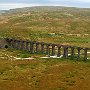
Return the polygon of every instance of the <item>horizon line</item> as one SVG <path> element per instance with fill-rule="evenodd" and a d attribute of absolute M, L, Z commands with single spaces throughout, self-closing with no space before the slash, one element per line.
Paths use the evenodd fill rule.
<path fill-rule="evenodd" d="M 27 8 L 32 7 L 62 7 L 75 8 L 86 9 L 90 9 L 90 7 L 85 7 L 73 6 L 60 5 L 30 5 L 32 6 L 28 6 L 18 7 L 5 9 L 0 9 L 0 11 L 7 11 L 17 9 Z"/>

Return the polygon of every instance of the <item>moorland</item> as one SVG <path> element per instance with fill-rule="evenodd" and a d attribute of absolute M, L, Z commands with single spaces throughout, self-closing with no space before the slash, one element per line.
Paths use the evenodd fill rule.
<path fill-rule="evenodd" d="M 0 49 L 0 90 L 73 90 L 90 90 L 90 84 L 89 86 L 90 80 L 90 61 L 84 62 L 80 60 L 76 61 L 77 60 L 71 60 L 62 58 L 56 59 L 58 58 L 39 58 L 46 55 L 38 54 L 31 54 L 28 52 L 26 52 L 18 50 L 11 49 L 7 48 L 9 49 Z M 13 38 L 27 40 L 25 39 L 42 42 L 62 44 L 65 45 L 70 45 L 75 46 L 86 47 L 90 48 L 90 8 L 85 8 L 65 7 L 56 7 L 50 6 L 44 7 L 46 6 L 42 6 L 38 7 L 31 7 L 14 9 L 7 11 L 2 11 L 0 14 L 0 38 Z M 21 59 L 17 60 L 13 57 L 23 58 L 30 57 L 35 59 L 31 59 L 23 60 Z M 90 53 L 88 53 L 88 56 L 90 56 Z"/>

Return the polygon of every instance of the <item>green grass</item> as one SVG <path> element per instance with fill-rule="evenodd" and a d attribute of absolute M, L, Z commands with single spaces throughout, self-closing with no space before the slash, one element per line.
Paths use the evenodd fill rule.
<path fill-rule="evenodd" d="M 0 88 L 3 90 L 7 90 L 7 87 L 10 90 L 15 90 L 13 89 L 22 90 L 34 90 L 32 89 L 39 90 L 37 89 L 41 90 L 45 89 L 46 90 L 76 90 L 78 85 L 78 89 L 83 88 L 85 89 L 83 90 L 89 90 L 90 88 L 89 86 L 85 88 L 87 82 L 88 84 L 89 82 L 89 76 L 90 68 L 89 70 L 90 64 L 82 62 L 74 62 L 56 59 L 41 59 L 37 58 L 33 60 L 22 60 L 10 61 L 10 59 L 8 60 L 1 60 L 0 58 Z M 83 80 L 85 82 L 84 85 L 81 86 L 80 84 L 83 84 Z"/>
<path fill-rule="evenodd" d="M 81 46 L 86 47 L 90 47 L 90 30 L 89 32 L 90 26 L 90 22 L 89 18 L 90 10 L 88 9 L 64 8 L 61 9 L 61 7 L 40 7 L 34 8 L 34 7 L 32 8 L 26 8 L 25 11 L 22 9 L 18 9 L 15 11 L 13 10 L 3 15 L 0 16 L 3 17 L 3 18 L 1 22 L 3 21 L 3 23 L 0 23 L 0 37 L 12 37 L 16 38 L 33 40 L 40 41 L 58 43 L 62 44 L 65 43 L 71 45 Z M 79 34 L 79 36 L 67 36 L 67 34 Z M 55 33 L 55 35 L 51 35 L 51 33 Z M 87 34 L 87 36 L 84 35 Z M 65 12 L 68 11 L 67 13 Z M 64 35 L 61 35 L 62 34 Z"/>
<path fill-rule="evenodd" d="M 12 49 L 0 49 L 0 90 L 90 90 L 90 59 L 85 62 L 83 60 L 83 55 L 82 53 L 81 58 L 77 61 L 77 56 L 73 57 L 75 58 L 73 59 L 69 56 L 67 59 L 63 58 L 58 59 L 54 58 L 49 58 L 45 59 L 39 58 L 44 56 L 46 55 L 40 53 L 36 54 L 32 54 L 28 52 Z M 88 47 L 90 48 L 90 9 L 71 8 L 59 7 L 34 7 L 30 8 L 27 8 L 12 10 L 8 12 L 1 15 L 0 14 L 1 19 L 0 24 L 0 38 L 10 37 L 11 38 L 30 40 L 51 43 L 55 43 L 75 46 Z M 29 60 L 17 60 L 13 57 L 23 58 L 27 58 L 29 57 L 34 58 L 33 60 L 27 59 Z M 87 55 L 90 57 L 90 54 Z"/>
<path fill-rule="evenodd" d="M 1 82 L 0 87 L 3 90 L 7 90 L 7 87 L 10 90 L 15 90 L 13 89 L 22 90 L 43 90 L 43 87 L 46 90 L 54 90 L 52 89 L 59 90 L 57 89 L 66 90 L 74 90 L 78 89 L 83 88 L 85 90 L 89 90 L 90 88 L 89 86 L 87 87 L 86 88 L 87 84 L 85 84 L 90 82 L 88 78 L 89 78 L 90 66 L 90 61 L 84 62 L 83 63 L 82 59 L 81 59 L 77 61 L 76 59 L 70 60 L 70 57 L 66 59 L 64 58 L 57 59 L 55 58 L 49 58 L 45 59 L 39 58 L 45 55 L 39 54 L 31 54 L 28 52 L 21 51 L 12 49 L 0 49 L 0 84 Z M 31 57 L 35 58 L 32 60 L 17 60 L 12 57 Z M 85 82 L 84 85 L 81 86 L 80 84 L 83 84 L 83 80 Z M 2 58 L 3 57 L 5 58 Z M 78 88 L 77 87 L 78 85 Z"/>

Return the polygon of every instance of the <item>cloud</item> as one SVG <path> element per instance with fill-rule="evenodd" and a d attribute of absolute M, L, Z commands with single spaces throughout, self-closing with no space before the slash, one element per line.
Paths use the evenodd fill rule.
<path fill-rule="evenodd" d="M 50 1 L 48 0 L 0 0 L 0 3 L 48 3 Z"/>
<path fill-rule="evenodd" d="M 60 6 L 57 4 L 53 4 L 55 5 L 51 4 L 35 4 L 31 3 L 33 4 L 21 3 L 0 3 L 0 10 L 6 10 L 18 8 L 26 7 L 39 6 L 53 6 L 51 5 L 56 6 Z"/>
<path fill-rule="evenodd" d="M 36 6 L 40 6 L 38 4 L 32 5 L 34 4 L 29 4 L 17 3 L 3 3 L 1 4 L 0 5 L 0 10 L 7 10 L 17 8 L 27 7 Z"/>
<path fill-rule="evenodd" d="M 45 3 L 56 2 L 54 3 L 58 2 L 60 3 L 63 2 L 77 2 L 86 3 L 90 3 L 90 0 L 0 0 L 0 3 Z"/>
<path fill-rule="evenodd" d="M 33 4 L 21 3 L 0 3 L 0 10 L 7 10 L 17 8 L 27 7 L 38 6 L 63 6 L 65 5 L 59 4 L 35 4 L 31 3 Z"/>
<path fill-rule="evenodd" d="M 16 8 L 28 7 L 35 6 L 63 6 L 76 7 L 89 7 L 90 9 L 90 0 L 0 0 L 0 9 L 3 10 L 3 9 L 6 10 Z"/>
<path fill-rule="evenodd" d="M 72 1 L 79 2 L 83 2 L 90 3 L 90 0 L 74 0 Z"/>

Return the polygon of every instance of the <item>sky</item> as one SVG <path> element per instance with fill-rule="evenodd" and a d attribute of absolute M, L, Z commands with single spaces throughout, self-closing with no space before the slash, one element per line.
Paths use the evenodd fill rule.
<path fill-rule="evenodd" d="M 90 0 L 0 0 L 0 10 L 7 10 L 17 8 L 27 7 L 36 6 L 62 6 L 75 7 L 86 8 L 90 8 Z"/>

